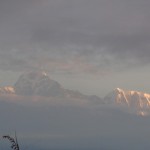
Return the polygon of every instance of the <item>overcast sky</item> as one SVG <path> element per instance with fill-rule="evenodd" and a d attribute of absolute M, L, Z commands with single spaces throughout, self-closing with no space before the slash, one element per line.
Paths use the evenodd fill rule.
<path fill-rule="evenodd" d="M 21 74 L 27 71 L 38 70 L 44 70 L 49 74 L 51 78 L 58 81 L 64 88 L 77 90 L 85 94 L 95 94 L 102 97 L 109 93 L 112 90 L 117 87 L 125 89 L 142 91 L 150 93 L 150 85 L 149 81 L 150 77 L 150 0 L 0 0 L 0 86 L 9 85 L 13 85 Z M 149 128 L 150 121 L 149 117 L 143 118 L 129 114 L 119 109 L 96 105 L 84 105 L 84 102 L 70 100 L 58 99 L 50 100 L 47 106 L 47 99 L 39 101 L 31 101 L 32 97 L 18 97 L 15 95 L 11 97 L 3 95 L 0 99 L 0 135 L 5 134 L 9 131 L 13 132 L 15 128 L 19 134 L 25 136 L 39 139 L 40 144 L 46 142 L 54 148 L 68 148 L 72 147 L 79 149 L 78 147 L 87 148 L 93 148 L 93 146 L 100 149 L 102 145 L 108 149 L 140 149 L 144 148 L 146 150 L 150 147 L 149 140 L 150 139 Z M 52 140 L 45 141 L 46 135 Z M 32 100 L 39 100 L 36 97 Z M 45 136 L 43 139 L 39 136 Z M 31 144 L 36 145 L 32 141 Z"/>
<path fill-rule="evenodd" d="M 150 24 L 150 1 L 146 0 L 12 0 L 1 0 L 0 4 L 0 82 L 3 84 L 14 83 L 16 78 L 23 72 L 35 69 L 41 69 L 45 70 L 55 79 L 59 80 L 62 84 L 68 88 L 77 89 L 85 93 L 94 94 L 104 94 L 117 86 L 129 89 L 141 90 L 143 91 L 150 92 L 149 84 L 148 82 L 150 74 Z"/>

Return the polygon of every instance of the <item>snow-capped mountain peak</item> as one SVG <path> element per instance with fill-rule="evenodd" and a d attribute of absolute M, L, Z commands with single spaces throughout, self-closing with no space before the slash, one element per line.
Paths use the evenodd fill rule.
<path fill-rule="evenodd" d="M 83 99 L 91 99 L 94 101 L 101 101 L 101 99 L 97 96 L 91 96 L 85 95 L 77 91 L 70 90 L 66 89 L 62 86 L 56 81 L 51 79 L 46 72 L 34 71 L 30 72 L 28 72 L 21 75 L 17 81 L 14 86 L 14 91 L 15 91 L 17 95 L 29 95 L 38 96 L 55 97 L 66 98 Z"/>
<path fill-rule="evenodd" d="M 118 88 L 114 89 L 114 91 L 122 92 L 123 90 L 121 88 Z"/>
<path fill-rule="evenodd" d="M 21 75 L 17 81 L 14 86 L 14 88 L 16 92 L 16 94 L 27 95 L 33 95 L 50 96 L 55 96 L 61 93 L 62 92 L 62 88 L 60 84 L 58 82 L 51 79 L 50 78 L 45 72 L 33 71 L 32 72 L 28 72 Z"/>
<path fill-rule="evenodd" d="M 137 91 L 129 91 L 118 88 L 117 88 L 114 90 L 105 97 L 104 100 L 108 103 L 115 104 L 123 106 L 127 106 L 127 107 L 137 111 L 137 113 L 143 115 L 143 114 L 147 114 L 147 110 L 148 112 L 150 108 L 150 94 Z"/>
<path fill-rule="evenodd" d="M 14 88 L 10 86 L 8 86 L 0 88 L 0 94 L 15 94 L 15 92 Z"/>

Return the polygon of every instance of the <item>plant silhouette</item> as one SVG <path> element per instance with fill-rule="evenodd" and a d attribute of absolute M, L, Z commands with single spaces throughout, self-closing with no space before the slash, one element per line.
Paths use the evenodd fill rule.
<path fill-rule="evenodd" d="M 15 133 L 15 138 L 13 138 L 8 135 L 2 136 L 3 139 L 8 139 L 11 144 L 11 149 L 16 150 L 20 150 L 19 146 L 16 135 Z"/>

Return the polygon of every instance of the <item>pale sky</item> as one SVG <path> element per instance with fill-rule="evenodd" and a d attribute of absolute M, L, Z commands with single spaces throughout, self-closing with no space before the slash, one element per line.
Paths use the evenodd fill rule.
<path fill-rule="evenodd" d="M 58 81 L 67 88 L 76 89 L 87 94 L 95 94 L 101 96 L 103 96 L 114 88 L 118 87 L 128 89 L 150 92 L 149 84 L 150 68 L 150 18 L 150 1 L 146 0 L 12 0 L 1 0 L 0 3 L 0 81 L 2 85 L 13 84 L 21 73 L 30 70 L 41 69 L 47 71 L 50 76 Z"/>

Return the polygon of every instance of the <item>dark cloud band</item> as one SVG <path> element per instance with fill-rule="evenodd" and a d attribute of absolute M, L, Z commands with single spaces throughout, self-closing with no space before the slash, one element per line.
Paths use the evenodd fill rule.
<path fill-rule="evenodd" d="M 127 67 L 129 63 L 134 66 L 135 64 L 142 65 L 149 62 L 150 51 L 149 50 L 150 32 L 149 28 L 150 23 L 149 18 L 150 12 L 149 8 L 150 2 L 145 0 L 142 1 L 138 0 L 125 1 L 121 0 L 104 0 L 100 1 L 96 0 L 92 1 L 88 0 L 60 0 L 50 1 L 46 0 L 40 1 L 20 1 L 16 0 L 12 2 L 9 0 L 5 1 L 1 1 L 0 5 L 2 9 L 0 9 L 0 46 L 0 65 L 2 69 L 12 70 L 14 69 L 19 70 L 39 67 L 35 64 L 47 65 L 51 62 L 57 64 L 58 68 L 63 70 L 64 64 L 70 66 L 71 70 L 74 70 L 74 65 L 82 66 L 80 70 L 86 65 L 86 67 L 95 68 L 92 70 L 100 70 L 106 68 L 120 66 L 116 63 L 122 64 L 126 64 Z M 75 59 L 79 57 L 82 65 L 77 64 Z M 61 62 L 63 67 L 60 66 Z"/>

